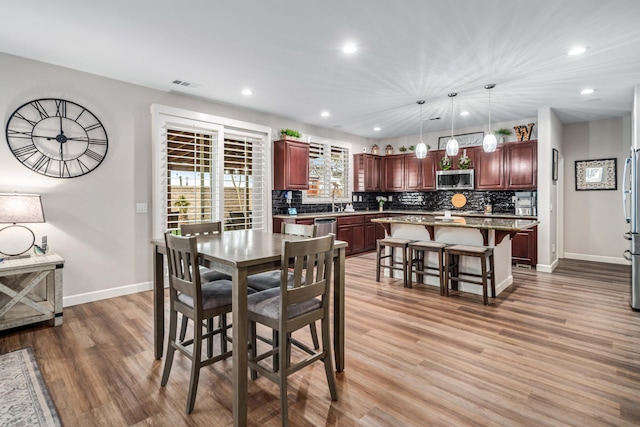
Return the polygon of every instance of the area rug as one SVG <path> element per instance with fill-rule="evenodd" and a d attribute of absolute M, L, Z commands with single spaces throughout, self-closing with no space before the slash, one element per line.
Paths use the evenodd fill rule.
<path fill-rule="evenodd" d="M 0 426 L 61 426 L 60 420 L 42 377 L 31 348 L 27 348 L 0 355 Z"/>

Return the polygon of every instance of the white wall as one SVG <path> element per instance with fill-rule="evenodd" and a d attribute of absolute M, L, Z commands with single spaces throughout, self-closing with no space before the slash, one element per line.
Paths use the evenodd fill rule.
<path fill-rule="evenodd" d="M 346 134 L 335 130 L 312 127 L 274 116 L 213 103 L 178 94 L 154 90 L 5 54 L 0 54 L 0 66 L 3 78 L 0 82 L 0 109 L 5 125 L 11 113 L 23 103 L 39 98 L 58 97 L 84 105 L 101 120 L 108 133 L 109 149 L 105 160 L 96 170 L 84 176 L 71 179 L 58 179 L 45 177 L 29 170 L 16 160 L 5 141 L 0 144 L 0 192 L 25 192 L 42 194 L 46 223 L 31 226 L 39 241 L 42 235 L 48 235 L 51 250 L 61 254 L 66 260 L 64 271 L 64 305 L 70 305 L 150 289 L 151 271 L 151 214 L 135 214 L 135 203 L 146 202 L 151 209 L 151 125 L 150 104 L 155 103 L 246 121 L 272 127 L 272 138 L 283 127 L 295 128 L 303 133 L 353 143 L 354 154 L 373 144 L 371 140 Z"/>
<path fill-rule="evenodd" d="M 623 219 L 621 197 L 622 179 L 624 160 L 628 155 L 631 144 L 631 115 L 626 117 L 565 125 L 563 135 L 566 164 L 564 190 L 565 199 L 564 226 L 564 257 L 569 258 L 624 264 L 628 264 L 622 256 L 623 251 L 629 247 L 628 241 L 623 239 L 623 233 L 629 230 Z M 576 160 L 617 158 L 617 191 L 575 191 L 574 165 Z"/>

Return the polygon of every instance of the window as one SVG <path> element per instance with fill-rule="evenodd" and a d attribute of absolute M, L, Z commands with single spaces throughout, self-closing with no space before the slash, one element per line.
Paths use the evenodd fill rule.
<path fill-rule="evenodd" d="M 179 232 L 180 224 L 218 221 L 222 221 L 226 230 L 255 228 L 268 230 L 270 223 L 271 201 L 269 172 L 265 160 L 270 158 L 268 139 L 270 128 L 239 121 L 152 104 L 154 154 L 153 173 L 153 237 L 160 238 L 165 231 Z"/>
<path fill-rule="evenodd" d="M 351 198 L 351 194 L 349 182 L 351 167 L 351 160 L 350 149 L 347 144 L 335 141 L 321 140 L 311 136 L 309 144 L 310 148 L 309 190 L 303 192 L 303 203 L 328 203 L 332 201 L 341 202 L 349 202 Z"/>

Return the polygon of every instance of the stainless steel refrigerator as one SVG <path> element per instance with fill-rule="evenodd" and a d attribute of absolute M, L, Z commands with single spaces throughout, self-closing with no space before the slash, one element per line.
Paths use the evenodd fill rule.
<path fill-rule="evenodd" d="M 638 204 L 640 197 L 639 193 L 640 189 L 640 150 L 632 147 L 630 155 L 625 161 L 623 177 L 622 193 L 624 214 L 626 222 L 631 225 L 629 231 L 624 234 L 625 239 L 629 240 L 631 244 L 631 248 L 624 252 L 624 257 L 631 262 L 632 268 L 630 305 L 633 310 L 640 311 L 640 232 L 639 228 L 640 224 L 640 208 Z"/>

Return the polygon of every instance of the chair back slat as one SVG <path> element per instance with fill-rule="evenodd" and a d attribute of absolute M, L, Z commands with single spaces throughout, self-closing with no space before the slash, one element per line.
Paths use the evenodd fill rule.
<path fill-rule="evenodd" d="M 217 234 L 222 233 L 223 230 L 221 221 L 215 222 L 202 223 L 190 224 L 181 224 L 180 227 L 181 235 L 184 236 L 200 235 Z"/>
<path fill-rule="evenodd" d="M 281 286 L 281 312 L 286 312 L 286 306 L 323 296 L 323 304 L 329 301 L 324 297 L 328 293 L 330 284 L 335 234 L 330 234 L 326 236 L 294 241 L 283 240 L 282 261 L 283 271 L 287 270 L 287 266 L 292 266 L 293 272 L 293 283 L 288 286 L 283 274 Z"/>
<path fill-rule="evenodd" d="M 317 233 L 317 226 L 315 225 L 296 224 L 283 222 L 281 225 L 281 234 L 290 235 L 300 236 L 305 237 L 316 237 Z"/>
<path fill-rule="evenodd" d="M 201 287 L 198 263 L 197 241 L 195 236 L 190 237 L 176 236 L 169 233 L 165 233 L 165 240 L 169 269 L 169 282 L 171 291 L 185 294 L 190 296 L 197 302 L 201 302 Z"/>

